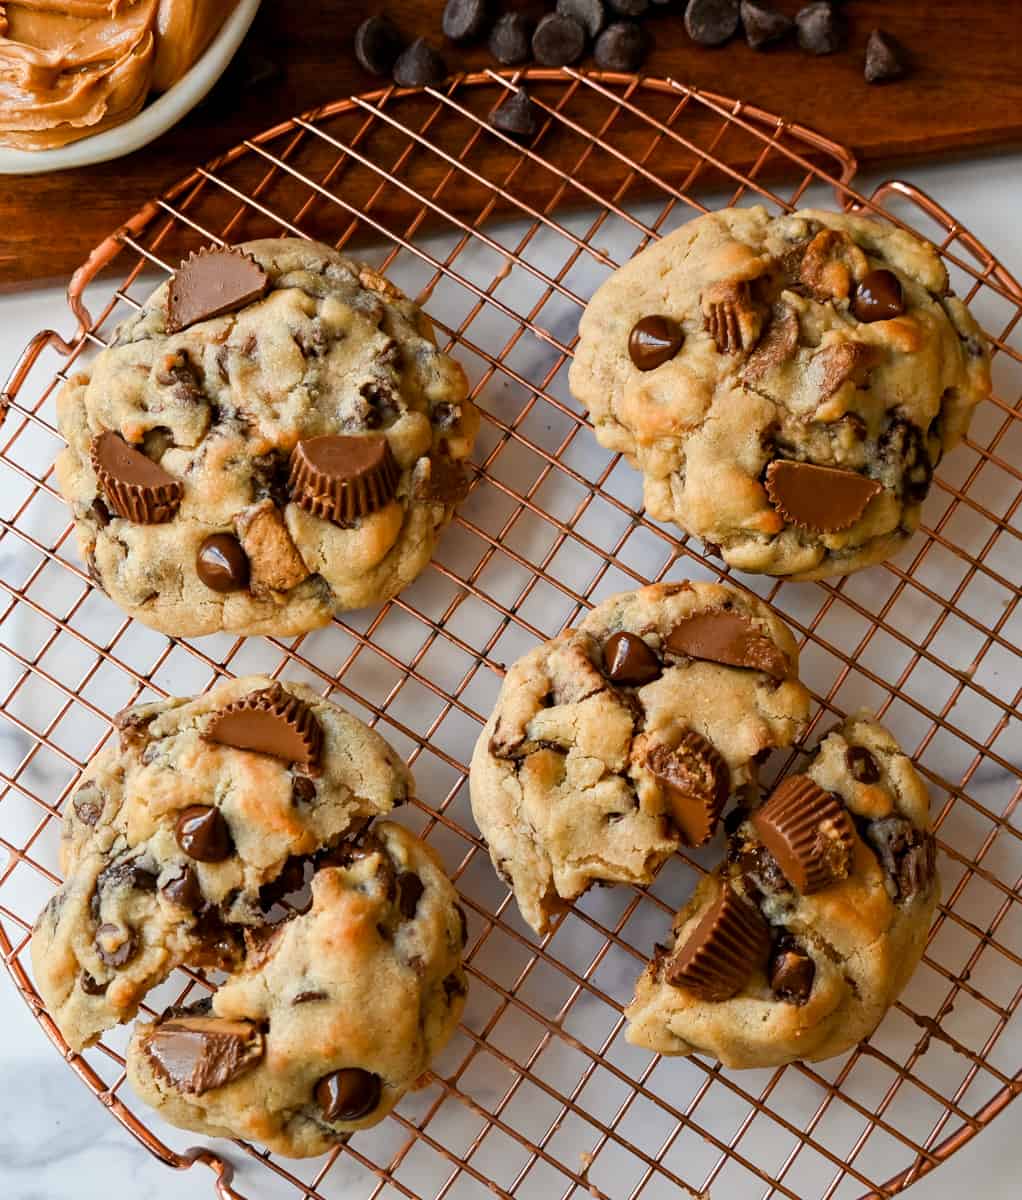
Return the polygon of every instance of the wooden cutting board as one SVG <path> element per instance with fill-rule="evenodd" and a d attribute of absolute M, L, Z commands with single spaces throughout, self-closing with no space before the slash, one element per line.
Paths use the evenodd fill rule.
<path fill-rule="evenodd" d="M 817 58 L 801 53 L 791 43 L 757 54 L 739 40 L 710 51 L 690 42 L 682 23 L 683 0 L 674 6 L 646 23 L 656 42 L 646 70 L 744 99 L 811 127 L 851 146 L 864 166 L 973 152 L 995 146 L 1022 145 L 1022 0 L 943 0 L 939 3 L 852 0 L 846 5 L 851 27 L 850 48 L 837 55 Z M 0 288 L 5 290 L 67 277 L 105 235 L 187 171 L 253 133 L 317 104 L 380 85 L 357 65 L 352 50 L 353 29 L 370 12 L 386 8 L 409 36 L 431 35 L 436 45 L 443 0 L 267 0 L 242 52 L 210 98 L 177 127 L 146 148 L 113 163 L 42 176 L 0 178 Z M 898 36 L 909 49 L 914 63 L 911 78 L 884 86 L 867 86 L 862 79 L 863 50 L 869 31 L 878 24 Z M 445 50 L 452 70 L 493 65 L 484 48 Z M 536 9 L 534 3 L 503 4 L 505 8 Z M 793 13 L 799 2 L 780 0 L 780 6 Z"/>

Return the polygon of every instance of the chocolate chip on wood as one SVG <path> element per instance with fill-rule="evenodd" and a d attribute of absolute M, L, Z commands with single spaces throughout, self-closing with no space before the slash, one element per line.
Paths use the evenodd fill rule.
<path fill-rule="evenodd" d="M 684 19 L 686 31 L 692 40 L 703 46 L 717 46 L 726 42 L 736 33 L 739 23 L 739 0 L 689 0 Z"/>
<path fill-rule="evenodd" d="M 573 64 L 585 54 L 586 36 L 584 28 L 574 19 L 559 13 L 552 13 L 543 17 L 537 26 L 532 39 L 533 56 L 540 64 L 550 67 L 561 67 Z"/>
<path fill-rule="evenodd" d="M 864 70 L 864 76 L 867 83 L 880 83 L 899 78 L 906 73 L 906 64 L 904 50 L 898 40 L 884 30 L 878 28 L 871 31 L 867 43 Z"/>
<path fill-rule="evenodd" d="M 602 0 L 557 0 L 556 11 L 562 15 L 572 18 L 581 25 L 590 39 L 596 39 L 606 24 L 606 13 Z"/>
<path fill-rule="evenodd" d="M 486 0 L 447 0 L 442 19 L 442 30 L 446 37 L 455 42 L 466 42 L 474 40 L 482 35 L 486 27 L 489 14 L 489 6 Z"/>
<path fill-rule="evenodd" d="M 531 43 L 533 24 L 525 15 L 518 13 L 506 13 L 497 20 L 491 31 L 488 44 L 489 53 L 500 63 L 507 66 L 519 65 L 528 61 L 532 55 Z"/>
<path fill-rule="evenodd" d="M 405 46 L 400 33 L 388 17 L 379 14 L 368 17 L 356 30 L 354 45 L 356 58 L 362 67 L 371 74 L 382 76 L 390 76 L 395 63 Z"/>
<path fill-rule="evenodd" d="M 759 49 L 787 35 L 794 27 L 794 23 L 788 16 L 772 6 L 759 0 L 741 0 L 740 15 L 748 45 L 754 49 Z"/>
<path fill-rule="evenodd" d="M 524 88 L 520 88 L 517 92 L 510 93 L 504 97 L 501 103 L 490 112 L 488 118 L 490 124 L 493 128 L 514 138 L 527 138 L 532 136 L 537 128 L 537 110 Z"/>
<path fill-rule="evenodd" d="M 437 86 L 443 82 L 447 75 L 446 65 L 440 54 L 423 38 L 418 38 L 397 59 L 393 68 L 393 79 L 399 86 L 416 88 L 421 87 Z"/>
<path fill-rule="evenodd" d="M 818 55 L 824 55 L 834 53 L 842 48 L 846 39 L 846 25 L 843 15 L 836 9 L 835 5 L 824 0 L 818 0 L 799 9 L 795 19 L 799 46 L 805 51 Z"/>
<path fill-rule="evenodd" d="M 599 35 L 594 47 L 594 60 L 601 68 L 612 71 L 631 72 L 637 71 L 645 60 L 647 48 L 647 36 L 639 24 L 629 21 L 620 21 L 610 25 Z"/>

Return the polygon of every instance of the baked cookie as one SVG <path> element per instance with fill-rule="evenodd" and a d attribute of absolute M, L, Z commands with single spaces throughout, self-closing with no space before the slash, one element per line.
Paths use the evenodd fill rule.
<path fill-rule="evenodd" d="M 376 604 L 394 595 L 422 571 L 467 484 L 462 462 L 470 452 L 479 423 L 461 366 L 436 348 L 426 315 L 386 280 L 320 244 L 296 240 L 266 240 L 194 255 L 118 330 L 109 348 L 64 387 L 57 402 L 59 428 L 69 444 L 57 459 L 57 479 L 74 515 L 81 549 L 96 583 L 128 614 L 168 635 L 193 636 L 222 631 L 290 636 L 324 625 L 335 611 Z"/>
<path fill-rule="evenodd" d="M 466 926 L 452 886 L 431 850 L 398 825 L 382 821 L 355 847 L 346 847 L 325 859 L 313 877 L 311 910 L 277 926 L 251 946 L 243 967 L 200 1004 L 166 1012 L 153 1024 L 136 1024 L 127 1055 L 127 1074 L 137 1094 L 172 1124 L 209 1135 L 246 1138 L 289 1157 L 323 1154 L 353 1130 L 376 1124 L 398 1103 L 449 1039 L 463 1008 L 467 982 L 460 964 Z"/>
<path fill-rule="evenodd" d="M 646 509 L 655 519 L 673 522 L 709 543 L 736 569 L 807 579 L 848 573 L 889 556 L 916 530 L 935 466 L 966 432 L 974 406 L 990 392 L 989 354 L 983 336 L 965 307 L 949 290 L 947 272 L 933 248 L 898 228 L 862 217 L 809 210 L 773 219 L 760 207 L 710 212 L 641 252 L 600 286 L 583 315 L 569 385 L 588 409 L 600 444 L 624 454 L 643 472 Z"/>
<path fill-rule="evenodd" d="M 808 717 L 809 695 L 797 679 L 798 649 L 790 632 L 757 598 L 714 583 L 657 584 L 607 599 L 579 624 L 526 655 L 509 669 L 493 712 L 476 743 L 470 777 L 472 809 L 497 871 L 513 890 L 524 919 L 540 934 L 548 929 L 552 916 L 597 881 L 645 884 L 680 845 L 700 845 L 711 837 L 728 796 L 756 780 L 757 755 L 794 742 Z"/>
<path fill-rule="evenodd" d="M 116 1023 L 131 1019 L 146 993 L 179 965 L 228 967 L 241 960 L 245 928 L 259 929 L 282 887 L 300 880 L 302 863 L 359 831 L 368 821 L 405 800 L 414 786 L 406 765 L 377 733 L 301 684 L 251 677 L 226 682 L 194 700 L 175 699 L 128 708 L 116 718 L 120 743 L 106 747 L 89 764 L 67 805 L 61 854 L 65 882 L 43 911 L 31 939 L 36 986 L 68 1044 L 77 1051 Z"/>
<path fill-rule="evenodd" d="M 872 1033 L 905 986 L 920 960 L 939 893 L 934 838 L 928 827 L 928 793 L 917 772 L 886 730 L 864 713 L 837 726 L 818 746 L 804 772 L 784 778 L 762 806 L 729 814 L 728 854 L 719 872 L 704 879 L 676 917 L 670 946 L 659 946 L 626 1011 L 628 1041 L 663 1054 L 709 1053 L 729 1067 L 772 1067 L 795 1060 L 817 1061 L 842 1053 Z"/>

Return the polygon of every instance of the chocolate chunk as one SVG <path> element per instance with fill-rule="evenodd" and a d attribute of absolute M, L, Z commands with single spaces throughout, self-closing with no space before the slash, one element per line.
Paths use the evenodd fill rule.
<path fill-rule="evenodd" d="M 189 965 L 196 968 L 230 971 L 236 967 L 242 954 L 243 943 L 238 931 L 225 925 L 216 909 L 210 906 L 199 913 L 192 930 L 193 946 L 190 952 Z"/>
<path fill-rule="evenodd" d="M 876 364 L 878 356 L 875 348 L 862 342 L 854 341 L 835 342 L 823 349 L 812 358 L 811 369 L 820 402 L 835 394 L 847 380 L 851 380 L 857 384 L 865 383 L 868 370 Z"/>
<path fill-rule="evenodd" d="M 96 932 L 96 949 L 99 957 L 105 965 L 115 968 L 121 968 L 136 955 L 138 948 L 137 939 L 132 932 L 112 923 L 105 923 L 100 925 Z"/>
<path fill-rule="evenodd" d="M 485 30 L 488 18 L 488 0 L 447 0 L 442 17 L 442 28 L 444 35 L 452 41 L 461 42 L 470 41 L 479 37 Z"/>
<path fill-rule="evenodd" d="M 751 290 L 747 282 L 722 281 L 707 288 L 702 294 L 700 302 L 704 320 L 704 327 L 713 339 L 720 354 L 732 355 L 753 347 L 758 339 L 761 327 L 761 318 L 752 300 Z"/>
<path fill-rule="evenodd" d="M 910 902 L 918 895 L 928 891 L 936 874 L 936 843 L 932 834 L 918 829 L 902 817 L 892 816 L 868 823 L 865 838 L 875 851 L 887 878 L 888 889 L 895 901 L 902 903 Z"/>
<path fill-rule="evenodd" d="M 157 714 L 148 705 L 143 704 L 128 707 L 115 714 L 112 720 L 120 735 L 119 739 L 121 750 L 127 752 L 149 744 L 148 729 Z"/>
<path fill-rule="evenodd" d="M 443 82 L 447 75 L 447 67 L 441 55 L 423 38 L 418 38 L 397 58 L 393 68 L 393 79 L 399 86 L 413 88 L 437 86 Z"/>
<path fill-rule="evenodd" d="M 104 528 L 109 524 L 111 517 L 109 510 L 101 498 L 97 496 L 93 501 L 90 507 L 93 516 L 100 528 Z"/>
<path fill-rule="evenodd" d="M 167 299 L 167 331 L 174 334 L 192 325 L 244 307 L 260 299 L 269 287 L 269 279 L 265 271 L 252 256 L 237 248 L 215 248 L 203 247 L 183 262 L 171 280 Z"/>
<path fill-rule="evenodd" d="M 184 909 L 192 911 L 198 908 L 202 901 L 202 894 L 198 879 L 195 872 L 189 864 L 182 864 L 178 871 L 164 883 L 160 890 L 162 895 L 171 903 Z"/>
<path fill-rule="evenodd" d="M 83 970 L 80 975 L 79 982 L 82 991 L 87 995 L 96 996 L 105 994 L 109 986 L 109 982 L 100 982 L 96 980 L 88 972 Z"/>
<path fill-rule="evenodd" d="M 763 899 L 790 895 L 792 888 L 773 856 L 764 845 L 746 844 L 738 852 L 735 858 L 746 894 L 751 901 L 758 903 Z"/>
<path fill-rule="evenodd" d="M 72 804 L 76 816 L 82 823 L 91 827 L 96 825 L 102 813 L 104 806 L 104 796 L 95 783 L 89 781 L 82 785 L 73 797 Z"/>
<path fill-rule="evenodd" d="M 532 49 L 535 59 L 542 65 L 550 67 L 560 67 L 572 64 L 582 57 L 586 46 L 586 34 L 581 24 L 571 17 L 558 13 L 551 13 L 541 18 L 532 37 Z"/>
<path fill-rule="evenodd" d="M 880 83 L 896 79 L 904 75 L 906 70 L 906 62 L 903 48 L 896 38 L 879 28 L 875 28 L 871 32 L 867 41 L 864 70 L 864 76 L 867 83 Z"/>
<path fill-rule="evenodd" d="M 677 747 L 672 750 L 663 745 L 655 746 L 647 757 L 646 766 L 659 783 L 672 821 L 688 846 L 699 846 L 710 840 L 730 791 L 730 772 L 720 753 L 707 739 L 697 732 L 690 730 L 684 733 Z"/>
<path fill-rule="evenodd" d="M 685 28 L 692 40 L 703 46 L 717 46 L 727 41 L 736 33 L 739 23 L 739 0 L 689 0 L 684 17 Z"/>
<path fill-rule="evenodd" d="M 596 64 L 603 69 L 611 71 L 632 72 L 639 70 L 647 54 L 647 38 L 641 26 L 634 22 L 615 22 L 606 28 L 599 36 L 594 46 L 593 55 Z"/>
<path fill-rule="evenodd" d="M 784 364 L 795 356 L 799 344 L 800 326 L 797 314 L 785 305 L 778 305 L 773 313 L 763 336 L 750 355 L 742 371 L 742 377 L 747 382 L 755 384 L 770 371 Z"/>
<path fill-rule="evenodd" d="M 853 745 L 846 749 L 846 763 L 850 773 L 856 781 L 865 784 L 871 784 L 877 782 L 880 778 L 880 769 L 873 755 L 864 747 Z"/>
<path fill-rule="evenodd" d="M 762 842 L 774 857 L 788 880 L 805 895 L 814 893 L 847 877 L 851 869 L 855 842 L 854 827 L 849 813 L 835 797 L 821 788 L 808 775 L 792 775 L 781 782 L 764 805 L 752 815 L 751 822 Z"/>
<path fill-rule="evenodd" d="M 883 457 L 898 470 L 902 477 L 901 490 L 906 503 L 921 504 L 928 494 L 933 474 L 933 464 L 930 459 L 923 433 L 916 425 L 897 417 L 880 439 L 879 446 Z"/>
<path fill-rule="evenodd" d="M 649 5 L 649 0 L 607 0 L 608 7 L 616 14 L 626 17 L 639 17 L 646 13 Z"/>
<path fill-rule="evenodd" d="M 345 1068 L 331 1073 L 320 1079 L 314 1090 L 315 1099 L 327 1121 L 334 1122 L 359 1120 L 373 1110 L 379 1102 L 381 1093 L 381 1080 L 378 1075 L 359 1068 Z"/>
<path fill-rule="evenodd" d="M 165 523 L 173 518 L 179 508 L 183 494 L 183 485 L 117 434 L 107 430 L 93 439 L 91 450 L 92 465 L 109 504 L 118 515 L 137 524 L 150 525 Z"/>
<path fill-rule="evenodd" d="M 356 31 L 354 42 L 355 55 L 360 65 L 369 73 L 379 76 L 389 76 L 403 47 L 403 39 L 394 24 L 384 15 L 372 15 L 362 22 Z"/>
<path fill-rule="evenodd" d="M 396 494 L 400 471 L 384 435 L 361 436 L 326 435 L 298 442 L 291 458 L 289 489 L 293 500 L 312 515 L 341 524 L 349 524 L 386 506 Z"/>
<path fill-rule="evenodd" d="M 556 9 L 558 13 L 571 18 L 581 25 L 590 39 L 596 39 L 604 27 L 606 16 L 602 0 L 557 0 Z"/>
<path fill-rule="evenodd" d="M 196 558 L 196 569 L 201 582 L 218 593 L 227 593 L 246 589 L 249 583 L 250 571 L 249 560 L 237 538 L 230 534 L 220 533 L 211 535 L 202 542 Z"/>
<path fill-rule="evenodd" d="M 786 656 L 771 639 L 758 631 L 749 618 L 723 610 L 714 610 L 682 619 L 669 634 L 665 644 L 667 650 L 676 655 L 763 671 L 778 680 L 784 680 L 789 674 L 789 666 Z"/>
<path fill-rule="evenodd" d="M 292 804 L 310 804 L 316 799 L 316 788 L 313 780 L 306 776 L 295 775 L 292 782 Z"/>
<path fill-rule="evenodd" d="M 500 104 L 489 112 L 488 121 L 492 127 L 514 138 L 529 138 L 535 133 L 537 126 L 537 109 L 525 89 L 521 88 L 516 92 L 507 93 Z"/>
<path fill-rule="evenodd" d="M 183 852 L 192 858 L 204 862 L 220 862 L 229 857 L 233 850 L 233 842 L 228 825 L 219 809 L 211 806 L 195 805 L 186 808 L 181 812 L 176 823 L 176 839 Z"/>
<path fill-rule="evenodd" d="M 851 470 L 826 467 L 786 460 L 775 460 L 768 466 L 765 487 L 771 502 L 787 523 L 818 532 L 833 532 L 849 528 L 861 517 L 869 502 L 884 489 L 879 482 Z"/>
<path fill-rule="evenodd" d="M 639 636 L 627 632 L 619 632 L 609 638 L 603 648 L 603 669 L 606 676 L 614 682 L 630 686 L 641 686 L 659 677 L 662 669 L 658 656 Z"/>
<path fill-rule="evenodd" d="M 264 1056 L 264 1036 L 253 1023 L 245 1020 L 228 1020 L 210 1016 L 184 1016 L 157 1023 L 143 1033 L 143 1047 L 154 1069 L 177 1091 L 191 1095 L 200 1095 L 228 1084 L 258 1064 Z"/>
<path fill-rule="evenodd" d="M 399 909 L 403 917 L 408 920 L 412 919 L 415 915 L 419 901 L 424 892 L 424 886 L 418 875 L 411 871 L 404 871 L 397 875 L 397 900 Z"/>
<path fill-rule="evenodd" d="M 766 921 L 757 909 L 742 899 L 727 883 L 722 883 L 719 895 L 664 967 L 664 978 L 670 985 L 690 990 L 703 1000 L 713 1002 L 729 999 L 741 990 L 756 969 L 765 965 L 770 949 L 770 932 Z"/>
<path fill-rule="evenodd" d="M 800 948 L 794 938 L 786 936 L 780 939 L 772 954 L 768 969 L 768 975 L 771 987 L 779 999 L 797 1005 L 806 1003 L 811 993 L 816 971 L 814 960 Z"/>
<path fill-rule="evenodd" d="M 652 315 L 641 318 L 632 328 L 628 343 L 629 355 L 634 365 L 641 371 L 651 371 L 674 357 L 682 347 L 684 340 L 684 333 L 678 322 L 668 316 Z"/>
<path fill-rule="evenodd" d="M 789 17 L 772 6 L 759 0 L 741 0 L 740 15 L 748 45 L 754 49 L 758 49 L 787 35 L 794 28 L 794 23 Z"/>
<path fill-rule="evenodd" d="M 903 289 L 900 280 L 891 270 L 877 269 L 867 273 L 857 286 L 852 303 L 852 311 L 859 322 L 868 323 L 893 319 L 904 311 Z"/>
<path fill-rule="evenodd" d="M 846 25 L 842 14 L 836 10 L 835 5 L 824 0 L 819 0 L 803 7 L 796 15 L 795 21 L 799 46 L 805 51 L 818 55 L 831 54 L 840 49 L 844 43 L 846 34 Z"/>
<path fill-rule="evenodd" d="M 112 862 L 99 873 L 96 880 L 97 893 L 128 889 L 134 889 L 145 892 L 154 892 L 156 888 L 156 875 L 142 864 L 140 854 L 133 857 L 122 857 Z"/>
<path fill-rule="evenodd" d="M 234 520 L 239 540 L 248 558 L 250 575 L 249 587 L 254 596 L 275 598 L 291 590 L 308 579 L 310 572 L 294 543 L 281 510 L 268 498 L 235 514 Z"/>
<path fill-rule="evenodd" d="M 531 55 L 532 22 L 522 13 L 510 12 L 500 17 L 491 31 L 488 46 L 490 54 L 503 65 L 510 66 L 519 65 L 527 61 Z"/>
<path fill-rule="evenodd" d="M 318 768 L 323 736 L 321 726 L 309 706 L 278 685 L 249 694 L 229 705 L 212 719 L 205 735 L 208 739 L 222 745 L 270 755 L 301 766 L 308 774 Z"/>
<path fill-rule="evenodd" d="M 295 995 L 291 1003 L 294 1006 L 312 1002 L 319 1002 L 327 999 L 328 995 L 325 991 L 315 990 L 308 990 L 299 992 Z"/>

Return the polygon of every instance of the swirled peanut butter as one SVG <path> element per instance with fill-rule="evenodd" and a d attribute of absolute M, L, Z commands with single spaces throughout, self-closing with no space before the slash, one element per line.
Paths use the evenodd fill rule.
<path fill-rule="evenodd" d="M 43 149 L 67 144 L 129 119 L 141 109 L 150 91 L 166 91 L 195 63 L 234 6 L 235 0 L 20 0 L 10 3 L 0 2 L 0 144 L 25 149 Z"/>

